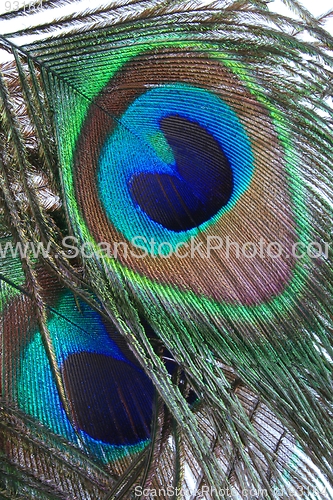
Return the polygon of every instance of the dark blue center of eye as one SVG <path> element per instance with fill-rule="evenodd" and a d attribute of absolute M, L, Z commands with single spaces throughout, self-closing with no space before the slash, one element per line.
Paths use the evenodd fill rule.
<path fill-rule="evenodd" d="M 101 354 L 85 352 L 70 355 L 65 361 L 63 367 L 63 375 L 66 389 L 74 411 L 76 422 L 79 428 L 95 439 L 114 445 L 134 444 L 149 437 L 152 414 L 152 409 L 154 389 L 152 384 L 142 370 L 123 361 Z"/>
<path fill-rule="evenodd" d="M 233 191 L 233 175 L 229 162 L 215 138 L 203 127 L 198 124 L 178 115 L 172 115 L 161 120 L 160 127 L 173 151 L 176 166 L 174 174 L 142 172 L 133 176 L 128 184 L 132 198 L 151 219 L 168 229 L 178 232 L 196 227 L 209 219 L 228 203 Z"/>

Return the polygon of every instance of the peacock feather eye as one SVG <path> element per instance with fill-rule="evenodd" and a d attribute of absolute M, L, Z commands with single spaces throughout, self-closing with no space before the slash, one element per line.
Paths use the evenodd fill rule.
<path fill-rule="evenodd" d="M 118 451 L 114 446 L 124 447 L 140 443 L 149 439 L 152 414 L 153 390 L 152 384 L 140 368 L 125 356 L 112 338 L 116 338 L 116 332 L 106 326 L 96 313 L 88 308 L 84 303 L 80 304 L 81 312 L 77 309 L 73 296 L 67 293 L 62 296 L 58 302 L 55 315 L 49 320 L 48 327 L 53 340 L 64 382 L 64 386 L 69 399 L 77 427 L 83 434 L 88 446 L 100 443 L 110 457 Z M 24 351 L 18 383 L 19 389 L 18 405 L 25 411 L 42 421 L 53 430 L 66 436 L 70 433 L 71 438 L 75 441 L 73 429 L 63 409 L 54 383 L 50 366 L 43 346 L 41 334 L 37 331 L 32 336 L 32 340 Z M 36 356 L 40 360 L 32 374 L 29 368 L 34 362 Z M 64 314 L 69 318 L 69 309 L 73 326 L 68 325 L 68 321 L 63 319 Z M 33 383 L 36 379 L 41 381 L 40 385 Z"/>
<path fill-rule="evenodd" d="M 65 177 L 70 211 L 79 231 L 94 242 L 96 248 L 105 242 L 117 248 L 116 260 L 123 272 L 128 273 L 134 283 L 167 294 L 182 301 L 196 301 L 199 310 L 206 306 L 218 310 L 221 306 L 232 315 L 243 307 L 248 320 L 252 313 L 246 307 L 259 306 L 281 297 L 292 284 L 296 266 L 295 259 L 287 255 L 296 241 L 307 238 L 306 226 L 299 224 L 299 211 L 304 209 L 299 181 L 293 173 L 297 161 L 282 115 L 267 99 L 242 66 L 218 53 L 208 54 L 198 47 L 171 47 L 167 50 L 158 46 L 153 50 L 143 50 L 130 58 L 118 56 L 115 64 L 111 56 L 102 70 L 105 84 L 96 92 L 90 105 L 81 104 L 71 148 L 65 162 Z M 284 254 L 249 258 L 245 251 L 235 259 L 235 245 L 246 250 L 248 245 L 258 245 L 264 233 L 266 243 L 277 241 L 283 246 Z M 73 115 L 69 124 L 59 108 L 58 123 L 72 135 Z"/>
<path fill-rule="evenodd" d="M 70 403 L 70 410 L 68 414 L 59 395 L 34 308 L 31 300 L 26 296 L 18 294 L 10 300 L 7 296 L 7 305 L 3 321 L 3 334 L 7 338 L 6 353 L 3 361 L 11 376 L 5 390 L 8 398 L 16 404 L 19 410 L 39 421 L 51 431 L 75 445 L 84 444 L 89 454 L 103 463 L 112 463 L 127 456 L 141 451 L 149 444 L 152 421 L 154 390 L 152 383 L 143 371 L 115 328 L 84 302 L 76 302 L 72 293 L 62 290 L 53 278 L 49 276 L 45 269 L 40 269 L 38 273 L 42 282 L 46 281 L 50 287 L 45 297 L 50 307 L 47 325 L 64 386 L 66 397 Z M 13 310 L 20 321 L 13 321 Z M 21 285 L 25 284 L 21 276 Z"/>

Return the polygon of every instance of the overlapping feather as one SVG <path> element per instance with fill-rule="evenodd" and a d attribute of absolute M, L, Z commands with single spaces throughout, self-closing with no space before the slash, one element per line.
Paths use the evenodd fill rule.
<path fill-rule="evenodd" d="M 5 13 L 0 21 L 1 45 L 10 62 L 2 65 L 0 86 L 1 102 L 1 241 L 50 244 L 49 252 L 37 260 L 28 252 L 23 259 L 4 258 L 1 269 L 2 352 L 1 449 L 1 494 L 6 498 L 134 498 L 136 485 L 152 492 L 168 487 L 179 488 L 179 498 L 200 498 L 203 486 L 210 487 L 205 499 L 227 498 L 227 488 L 234 488 L 234 498 L 244 498 L 244 490 L 252 490 L 252 498 L 260 498 L 261 489 L 273 500 L 284 488 L 298 498 L 333 498 L 326 484 L 333 483 L 332 460 L 332 255 L 295 264 L 295 278 L 281 301 L 267 301 L 261 309 L 252 304 L 239 307 L 197 293 L 185 295 L 179 286 L 165 288 L 156 280 L 147 281 L 144 272 L 128 272 L 125 262 L 73 258 L 61 246 L 62 237 L 72 234 L 82 243 L 92 238 L 73 208 L 77 202 L 68 173 L 73 171 L 71 157 L 78 146 L 77 136 L 88 111 L 99 109 L 101 116 L 125 130 L 127 124 L 96 100 L 112 74 L 110 67 L 122 68 L 133 56 L 135 71 L 128 84 L 135 89 L 148 64 L 174 65 L 181 48 L 221 59 L 233 75 L 228 103 L 246 114 L 263 106 L 270 111 L 255 118 L 262 127 L 263 116 L 274 116 L 279 126 L 278 135 L 293 168 L 293 182 L 286 188 L 284 177 L 267 189 L 267 206 L 282 220 L 291 197 L 297 206 L 298 234 L 306 234 L 305 241 L 330 242 L 332 214 L 332 124 L 331 93 L 333 41 L 317 21 L 295 1 L 285 1 L 298 19 L 279 16 L 269 10 L 266 1 L 225 1 L 210 3 L 175 1 L 162 3 L 150 1 L 110 2 L 87 9 L 78 2 L 43 2 L 43 9 Z M 158 391 L 150 424 L 150 437 L 141 449 L 129 450 L 117 459 L 108 456 L 100 442 L 93 446 L 83 436 L 57 352 L 66 351 L 66 337 L 54 338 L 49 326 L 50 316 L 57 315 L 72 325 L 71 308 L 85 322 L 86 307 L 117 330 L 120 344 L 139 363 Z M 30 411 L 18 394 L 18 371 L 25 348 L 30 342 L 30 358 L 44 350 L 50 376 L 44 390 L 55 392 L 68 432 L 42 418 L 43 412 Z M 233 259 L 232 279 L 250 289 L 259 290 L 257 281 Z M 257 152 L 267 159 L 278 152 L 272 148 L 274 126 L 256 143 Z M 67 315 L 57 309 L 56 295 L 69 288 L 75 295 L 68 295 Z M 24 363 L 25 388 L 33 387 L 36 368 Z M 251 225 L 270 226 L 270 215 L 261 211 Z M 207 262 L 207 275 L 213 278 L 220 264 Z M 42 344 L 38 347 L 31 341 L 32 331 L 38 328 Z M 205 75 L 204 67 L 197 63 L 194 76 Z M 257 97 L 260 104 L 251 106 L 247 92 Z M 237 79 L 246 81 L 243 101 Z M 309 33 L 311 42 L 300 41 L 299 33 Z M 90 197 L 82 191 L 77 198 L 85 200 L 89 209 Z M 164 277 L 160 262 L 151 271 Z M 87 72 L 99 77 L 88 86 Z M 114 100 L 126 86 L 114 88 Z M 99 329 L 92 324 L 91 335 L 99 335 Z M 34 389 L 32 399 L 46 394 Z M 95 206 L 91 204 L 91 217 L 96 216 Z M 162 491 L 158 498 L 169 498 Z M 85 148 L 80 159 L 90 152 Z M 79 319 L 74 328 L 82 328 Z"/>

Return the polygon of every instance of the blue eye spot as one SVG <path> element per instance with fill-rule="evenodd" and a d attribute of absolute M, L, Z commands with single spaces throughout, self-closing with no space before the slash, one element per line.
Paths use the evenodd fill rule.
<path fill-rule="evenodd" d="M 172 115 L 161 119 L 160 126 L 175 157 L 175 170 L 174 174 L 142 172 L 138 174 L 134 174 L 129 183 L 129 188 L 133 199 L 152 220 L 171 230 L 176 232 L 188 230 L 198 226 L 212 217 L 230 200 L 233 188 L 233 176 L 229 162 L 218 143 L 203 127 L 198 124 L 178 115 Z"/>
<path fill-rule="evenodd" d="M 163 84 L 148 90 L 130 103 L 100 149 L 96 177 L 99 199 L 109 221 L 129 242 L 139 235 L 147 240 L 146 249 L 150 251 L 149 241 L 154 238 L 157 247 L 163 242 L 169 243 L 174 250 L 179 242 L 186 242 L 210 225 L 214 224 L 228 211 L 232 209 L 251 183 L 254 166 L 254 159 L 249 138 L 235 111 L 217 95 L 207 90 L 184 83 Z"/>

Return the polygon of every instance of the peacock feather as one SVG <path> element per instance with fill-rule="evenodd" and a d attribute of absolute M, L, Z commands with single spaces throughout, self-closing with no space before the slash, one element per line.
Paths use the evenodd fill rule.
<path fill-rule="evenodd" d="M 332 10 L 318 20 L 295 0 L 283 0 L 291 15 L 277 15 L 266 0 L 171 1 L 139 0 L 106 0 L 93 6 L 82 0 L 34 0 L 28 3 L 6 2 L 0 21 L 0 172 L 0 303 L 1 319 L 0 498 L 105 500 L 144 498 L 217 499 L 304 498 L 308 500 L 333 499 L 332 264 L 332 112 L 333 39 L 323 27 Z"/>

